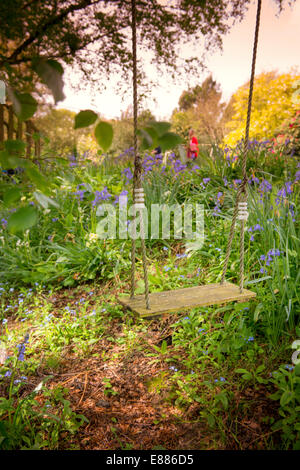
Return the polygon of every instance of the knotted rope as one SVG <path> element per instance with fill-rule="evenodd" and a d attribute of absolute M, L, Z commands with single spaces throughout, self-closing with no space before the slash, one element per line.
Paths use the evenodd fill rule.
<path fill-rule="evenodd" d="M 150 309 L 149 298 L 149 291 L 148 276 L 146 252 L 144 234 L 143 211 L 143 205 L 138 198 L 137 194 L 143 194 L 141 177 L 142 171 L 142 164 L 141 157 L 137 150 L 137 117 L 138 113 L 137 96 L 137 48 L 136 25 L 136 0 L 131 0 L 132 20 L 132 46 L 133 68 L 133 97 L 134 131 L 134 165 L 133 188 L 133 201 L 140 214 L 140 224 L 141 244 L 143 265 L 145 288 L 145 294 L 146 308 Z M 135 236 L 136 234 L 136 220 L 134 220 L 133 225 L 134 233 L 132 238 L 131 253 L 131 298 L 134 298 L 135 282 L 135 268 L 136 246 Z"/>
<path fill-rule="evenodd" d="M 243 204 L 247 203 L 248 194 L 247 187 L 248 178 L 246 169 L 249 140 L 249 133 L 252 104 L 253 91 L 255 72 L 258 38 L 261 9 L 261 0 L 258 0 L 256 18 L 256 22 L 252 57 L 251 74 L 249 88 L 247 116 L 243 149 L 242 160 L 242 175 L 243 177 L 242 182 L 237 192 L 235 205 L 231 224 L 223 270 L 221 281 L 222 285 L 224 282 L 229 260 L 234 233 L 234 231 L 236 220 L 239 210 L 239 208 L 246 209 L 245 205 L 239 206 L 241 203 L 241 199 Z M 239 216 L 241 224 L 240 239 L 240 283 L 239 281 L 240 293 L 243 289 L 244 279 L 244 240 L 245 224 L 247 209 L 243 214 Z"/>

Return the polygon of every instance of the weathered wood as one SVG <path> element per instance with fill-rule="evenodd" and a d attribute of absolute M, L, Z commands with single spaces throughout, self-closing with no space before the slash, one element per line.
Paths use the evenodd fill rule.
<path fill-rule="evenodd" d="M 12 104 L 6 105 L 0 104 L 0 147 L 4 147 L 1 144 L 7 140 L 13 140 L 14 138 L 18 139 L 23 140 L 23 122 L 15 115 Z M 26 151 L 26 156 L 29 158 L 31 155 L 33 144 L 33 134 L 37 133 L 38 137 L 34 143 L 34 152 L 36 158 L 40 158 L 41 152 L 41 141 L 40 137 L 39 132 L 35 127 L 32 121 L 29 120 L 25 122 Z"/>
<path fill-rule="evenodd" d="M 13 139 L 14 125 L 14 115 L 12 106 L 9 106 L 8 109 L 8 140 L 12 140 Z"/>
<path fill-rule="evenodd" d="M 189 310 L 193 308 L 218 304 L 223 304 L 234 301 L 246 301 L 256 297 L 256 293 L 245 289 L 240 293 L 239 286 L 231 283 L 224 283 L 223 285 L 219 284 L 212 284 L 186 288 L 171 291 L 157 292 L 149 294 L 150 304 L 150 308 L 148 311 L 146 308 L 144 295 L 135 296 L 132 300 L 129 296 L 118 298 L 118 302 L 142 317 L 149 317 L 173 312 Z"/>
<path fill-rule="evenodd" d="M 2 104 L 0 104 L 0 144 L 4 142 L 4 105 Z"/>
<path fill-rule="evenodd" d="M 32 147 L 32 128 L 30 120 L 25 122 L 26 128 L 26 140 L 27 144 L 26 151 L 26 157 L 30 159 Z"/>
<path fill-rule="evenodd" d="M 23 136 L 23 124 L 21 120 L 19 119 L 18 118 L 17 125 L 17 135 L 16 133 L 17 139 L 18 139 L 22 140 Z"/>

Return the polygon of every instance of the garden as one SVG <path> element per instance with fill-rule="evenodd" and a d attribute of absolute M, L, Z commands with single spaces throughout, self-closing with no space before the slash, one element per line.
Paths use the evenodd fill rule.
<path fill-rule="evenodd" d="M 255 78 L 258 96 L 263 86 L 287 87 L 284 100 L 279 92 L 272 114 L 262 115 L 263 98 L 254 101 L 254 117 L 247 149 L 247 187 L 249 216 L 245 226 L 244 287 L 256 293 L 255 299 L 194 308 L 143 318 L 119 304 L 118 297 L 130 294 L 131 260 L 130 229 L 134 216 L 125 216 L 125 236 L 103 237 L 103 207 L 111 207 L 114 214 L 120 214 L 124 198 L 132 205 L 135 148 L 132 138 L 133 115 L 127 133 L 128 120 L 109 122 L 88 109 L 70 117 L 72 128 L 82 133 L 83 152 L 67 141 L 72 131 L 46 137 L 33 132 L 30 153 L 28 157 L 28 127 L 24 139 L 17 123 L 13 134 L 1 142 L 0 161 L 0 450 L 300 450 L 300 366 L 298 357 L 300 340 L 299 313 L 299 251 L 300 112 L 293 85 L 300 76 L 271 73 Z M 154 204 L 177 206 L 203 204 L 204 239 L 176 238 L 175 225 L 171 222 L 171 237 L 145 238 L 150 292 L 161 292 L 221 282 L 236 195 L 242 183 L 244 102 L 247 87 L 242 87 L 235 96 L 235 111 L 222 127 L 226 135 L 221 139 L 202 125 L 194 105 L 201 104 L 204 95 L 198 88 L 181 95 L 194 101 L 175 109 L 170 122 L 159 122 L 146 113 L 139 123 L 138 146 L 141 163 L 141 182 L 149 215 Z M 238 284 L 240 260 L 239 224 L 237 220 L 225 281 Z M 18 103 L 17 121 L 28 122 L 39 108 L 30 93 L 15 93 L 11 104 Z M 200 133 L 198 158 L 189 162 L 181 151 L 191 125 Z M 145 290 L 141 242 L 138 238 L 135 261 L 136 269 L 135 293 L 140 296 Z M 45 76 L 44 60 L 33 69 L 55 95 L 61 88 Z M 47 66 L 57 77 L 63 74 L 53 59 Z M 220 99 L 215 84 L 211 96 L 216 107 Z M 33 124 L 38 128 L 43 119 L 38 113 Z M 120 133 L 131 145 L 122 147 Z M 266 122 L 270 124 L 263 137 L 261 133 Z M 161 152 L 153 152 L 159 143 Z"/>

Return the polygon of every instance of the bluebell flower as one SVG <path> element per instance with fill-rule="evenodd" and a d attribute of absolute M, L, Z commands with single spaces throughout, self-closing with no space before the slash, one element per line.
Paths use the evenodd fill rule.
<path fill-rule="evenodd" d="M 122 173 L 126 178 L 127 181 L 125 182 L 127 183 L 133 178 L 133 174 L 130 168 L 127 168 L 123 170 Z"/>
<path fill-rule="evenodd" d="M 100 201 L 105 201 L 110 199 L 111 198 L 111 194 L 108 191 L 106 186 L 102 191 L 95 191 L 95 197 L 93 201 L 92 202 L 92 206 L 95 207 L 99 202 Z"/>

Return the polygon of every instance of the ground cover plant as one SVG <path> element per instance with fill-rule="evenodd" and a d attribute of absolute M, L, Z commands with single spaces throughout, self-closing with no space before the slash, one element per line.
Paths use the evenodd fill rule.
<path fill-rule="evenodd" d="M 120 196 L 128 196 L 130 203 L 133 172 L 131 151 L 93 163 L 83 156 L 74 155 L 53 164 L 44 160 L 37 171 L 20 171 L 12 175 L 1 173 L 0 294 L 0 417 L 0 449 L 299 449 L 300 369 L 291 359 L 300 337 L 299 318 L 299 187 L 300 171 L 297 152 L 292 152 L 289 142 L 253 141 L 249 144 L 248 174 L 249 212 L 245 242 L 245 287 L 257 292 L 256 300 L 250 302 L 195 309 L 150 320 L 140 319 L 120 307 L 115 297 L 129 290 L 130 268 L 130 240 L 101 239 L 99 224 L 102 204 L 110 203 L 119 211 Z M 146 239 L 150 289 L 158 291 L 220 281 L 236 191 L 240 183 L 241 145 L 234 148 L 213 146 L 211 152 L 201 148 L 198 160 L 188 164 L 182 161 L 177 150 L 164 156 L 143 152 L 143 181 L 148 209 L 154 203 L 200 203 L 204 205 L 205 238 L 203 246 L 195 240 Z M 227 275 L 229 281 L 237 282 L 239 244 L 237 235 L 234 239 Z M 34 209 L 34 223 L 19 230 L 13 215 Z M 138 257 L 137 294 L 144 290 L 141 261 Z"/>

